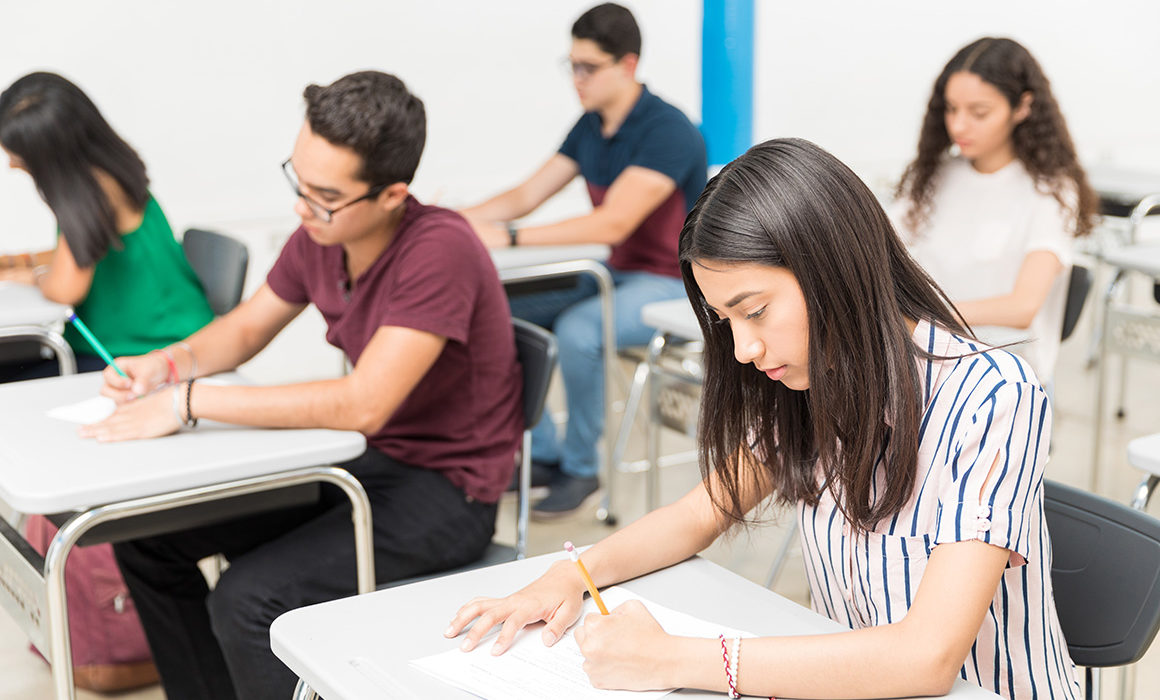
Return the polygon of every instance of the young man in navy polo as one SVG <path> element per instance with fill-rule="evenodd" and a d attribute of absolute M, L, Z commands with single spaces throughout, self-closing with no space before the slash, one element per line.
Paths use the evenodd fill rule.
<path fill-rule="evenodd" d="M 462 212 L 489 247 L 601 243 L 613 246 L 608 263 L 615 285 L 616 340 L 618 347 L 647 343 L 653 331 L 641 322 L 640 308 L 649 302 L 684 297 L 676 252 L 682 222 L 706 183 L 707 161 L 703 139 L 690 121 L 677 109 L 650 92 L 635 76 L 641 48 L 640 30 L 630 11 L 610 2 L 588 10 L 573 24 L 570 57 L 574 86 L 585 111 L 560 148 L 534 175 L 514 188 Z M 535 481 L 549 484 L 549 494 L 534 506 L 533 516 L 543 520 L 572 513 L 597 489 L 598 462 L 596 444 L 603 430 L 604 373 L 600 310 L 594 282 L 585 278 L 575 289 L 512 298 L 512 314 L 554 330 L 558 337 L 569 419 L 562 444 L 547 416 L 534 432 Z M 578 174 L 584 177 L 594 209 L 591 213 L 549 225 L 516 229 L 510 222 L 528 214 L 558 192 Z"/>

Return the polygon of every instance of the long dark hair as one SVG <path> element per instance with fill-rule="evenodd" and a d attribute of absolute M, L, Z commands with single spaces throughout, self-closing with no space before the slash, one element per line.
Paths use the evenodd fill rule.
<path fill-rule="evenodd" d="M 23 161 L 42 197 L 51 209 L 79 267 L 90 267 L 102 258 L 110 247 L 121 247 L 113 207 L 94 174 L 99 169 L 116 181 L 134 208 L 144 209 L 148 199 L 148 179 L 144 163 L 133 149 L 116 134 L 87 95 L 70 81 L 54 73 L 36 72 L 20 78 L 0 95 L 0 145 Z"/>
<path fill-rule="evenodd" d="M 936 176 L 951 143 L 945 124 L 946 86 L 950 77 L 957 72 L 969 72 L 996 88 L 1004 97 L 1012 109 L 1016 109 L 1025 92 L 1032 96 L 1029 116 L 1014 127 L 1011 137 L 1015 154 L 1035 181 L 1046 189 L 1073 216 L 1075 236 L 1090 234 L 1098 209 L 1098 199 L 1079 163 L 1066 123 L 1051 89 L 1050 82 L 1035 59 L 1026 48 L 1011 39 L 985 37 L 965 46 L 948 63 L 935 81 L 921 129 L 916 157 L 907 167 L 896 191 L 897 197 L 906 197 L 912 202 L 905 222 L 912 231 L 919 231 L 928 218 L 934 194 Z"/>
<path fill-rule="evenodd" d="M 746 522 L 739 495 L 749 488 L 773 487 L 780 502 L 816 504 L 824 488 L 830 488 L 850 523 L 865 530 L 901 510 L 915 484 L 921 404 L 918 358 L 930 357 L 913 342 L 906 320 L 926 320 L 957 333 L 966 334 L 948 299 L 908 253 L 873 194 L 851 170 L 820 147 L 801 139 L 775 139 L 753 147 L 711 179 L 687 218 L 681 235 L 679 252 L 684 283 L 704 336 L 705 371 L 700 426 L 700 463 L 703 477 L 716 470 L 722 490 L 711 494 L 716 507 L 734 523 Z M 712 262 L 749 263 L 784 268 L 794 275 L 803 293 L 808 315 L 809 389 L 796 392 L 736 362 L 729 326 L 717 324 L 693 275 L 693 265 Z M 886 490 L 870 496 L 878 461 L 886 468 Z M 764 470 L 742 470 L 742 459 L 763 463 Z M 753 484 L 741 484 L 744 472 L 753 475 Z"/>

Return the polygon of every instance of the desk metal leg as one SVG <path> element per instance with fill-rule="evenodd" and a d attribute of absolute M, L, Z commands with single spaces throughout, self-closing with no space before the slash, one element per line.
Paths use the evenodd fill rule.
<path fill-rule="evenodd" d="M 61 527 L 51 542 L 44 559 L 44 573 L 48 614 L 48 657 L 51 663 L 55 695 L 60 700 L 75 699 L 65 584 L 65 564 L 69 553 L 84 533 L 103 523 L 189 505 L 314 482 L 327 482 L 341 487 L 351 501 L 356 551 L 357 589 L 360 594 L 373 592 L 375 584 L 371 517 L 369 501 L 360 483 L 346 471 L 336 467 L 312 467 L 132 500 L 93 508 L 75 515 Z"/>
<path fill-rule="evenodd" d="M 58 359 L 59 371 L 60 375 L 70 375 L 76 373 L 76 365 L 74 353 L 60 334 L 50 329 L 38 326 L 15 326 L 7 328 L 0 329 L 0 340 L 29 340 L 38 342 L 52 350 Z"/>
<path fill-rule="evenodd" d="M 299 679 L 292 696 L 292 700 L 319 700 L 319 697 L 315 691 L 303 680 Z"/>
<path fill-rule="evenodd" d="M 597 518 L 609 525 L 615 525 L 616 517 L 612 511 L 613 478 L 616 471 L 613 461 L 614 445 L 609 431 L 614 422 L 611 398 L 616 389 L 617 351 L 615 330 L 614 285 L 608 268 L 594 260 L 578 260 L 499 269 L 500 280 L 505 283 L 583 274 L 591 276 L 597 283 L 601 305 L 604 365 L 604 414 L 604 455 L 605 493 L 597 513 Z"/>
<path fill-rule="evenodd" d="M 646 507 L 648 512 L 655 510 L 660 503 L 660 448 L 661 420 L 659 402 L 659 386 L 657 369 L 660 357 L 669 340 L 668 335 L 658 331 L 649 342 L 646 360 L 648 371 L 648 418 L 646 424 L 646 446 L 648 466 L 646 496 Z"/>
<path fill-rule="evenodd" d="M 1100 350 L 1098 363 L 1095 411 L 1092 420 L 1093 426 L 1091 463 L 1089 479 L 1089 492 L 1098 493 L 1102 441 L 1102 435 L 1106 398 L 1106 385 L 1112 344 L 1108 336 L 1109 330 L 1109 315 L 1113 301 L 1124 278 L 1124 271 L 1117 269 L 1107 287 L 1104 294 L 1099 334 L 1100 342 Z"/>

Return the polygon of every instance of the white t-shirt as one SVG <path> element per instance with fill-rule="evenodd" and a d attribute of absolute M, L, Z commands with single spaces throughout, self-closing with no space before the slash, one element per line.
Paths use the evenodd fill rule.
<path fill-rule="evenodd" d="M 1043 384 L 1051 382 L 1059 349 L 1072 253 L 1073 218 L 1048 191 L 1039 188 L 1018 158 L 994 173 L 984 174 L 975 170 L 965 158 L 947 158 L 936 177 L 930 216 L 916 236 L 904 223 L 911 202 L 903 197 L 888 210 L 892 220 L 913 256 L 955 302 L 1002 296 L 1012 291 L 1026 255 L 1039 250 L 1053 252 L 1064 267 L 1027 331 L 993 326 L 973 328 L 982 341 L 997 345 L 1029 337 L 1029 341 L 1008 348 L 1028 361 Z"/>

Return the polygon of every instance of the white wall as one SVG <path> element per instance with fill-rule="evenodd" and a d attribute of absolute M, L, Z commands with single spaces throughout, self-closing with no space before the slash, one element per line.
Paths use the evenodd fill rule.
<path fill-rule="evenodd" d="M 413 189 L 423 198 L 451 206 L 467 204 L 525 176 L 555 149 L 578 114 L 578 104 L 558 61 L 567 54 L 571 21 L 596 0 L 451 0 L 319 3 L 302 0 L 206 0 L 195 2 L 65 0 L 52 3 L 7 3 L 0 47 L 0 86 L 36 68 L 59 71 L 81 85 L 149 165 L 154 190 L 178 231 L 194 224 L 217 225 L 248 239 L 253 259 L 249 288 L 259 284 L 281 241 L 294 225 L 292 200 L 277 166 L 288 154 L 302 115 L 301 89 L 309 82 L 328 82 L 355 69 L 374 68 L 396 73 L 426 102 L 429 120 L 428 146 Z M 1160 4 L 1150 0 L 977 0 L 969 4 L 913 0 L 757 0 L 756 139 L 793 135 L 812 139 L 842 157 L 876 189 L 886 189 L 913 155 L 918 127 L 932 81 L 958 47 L 984 34 L 1012 36 L 1029 47 L 1050 75 L 1083 159 L 1160 171 Z M 699 121 L 701 0 L 632 0 L 645 37 L 641 74 L 651 87 Z M 54 223 L 25 175 L 0 168 L 0 252 L 52 246 Z M 321 374 L 338 367 L 336 356 L 315 345 L 320 321 L 315 317 L 287 341 Z M 541 220 L 582 210 L 586 205 L 582 187 L 574 186 L 537 216 Z"/>
<path fill-rule="evenodd" d="M 1128 168 L 1160 171 L 1160 46 L 1156 33 L 1160 23 L 1160 4 L 1150 0 L 1021 0 L 976 0 L 966 3 L 919 0 L 812 0 L 804 2 L 758 0 L 755 139 L 796 135 L 816 141 L 847 162 L 877 189 L 897 178 L 916 150 L 919 125 L 934 81 L 944 65 L 960 47 L 981 36 L 1007 36 L 1023 43 L 1036 57 L 1051 80 L 1082 160 L 1088 164 L 1109 163 Z"/>
<path fill-rule="evenodd" d="M 413 189 L 421 196 L 455 206 L 478 199 L 530 172 L 557 147 L 578 115 L 578 102 L 558 61 L 568 53 L 570 23 L 592 2 L 531 0 L 402 2 L 210 1 L 183 3 L 130 0 L 107 3 L 69 0 L 59 3 L 22 3 L 4 7 L 4 38 L 0 45 L 0 85 L 38 68 L 61 72 L 87 91 L 121 135 L 138 149 L 149 167 L 154 191 L 177 228 L 196 223 L 291 217 L 292 201 L 277 165 L 288 155 L 302 116 L 302 88 L 309 82 L 327 83 L 351 71 L 370 68 L 396 73 L 425 101 L 429 121 L 428 144 Z M 631 3 L 645 31 L 641 73 L 652 87 L 699 119 L 700 1 L 642 0 Z M 52 243 L 53 223 L 24 175 L 5 171 L 0 177 L 0 199 L 5 211 L 0 250 Z"/>

